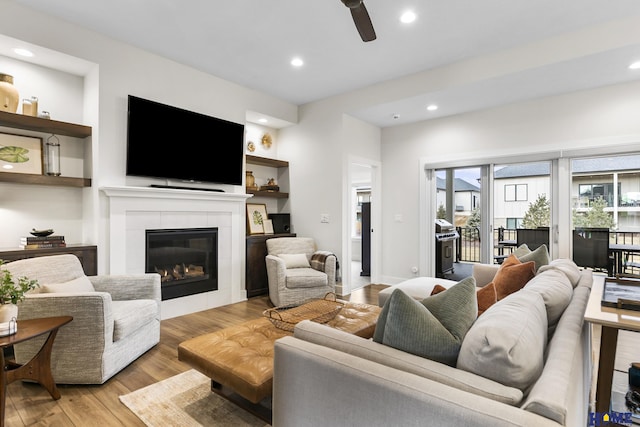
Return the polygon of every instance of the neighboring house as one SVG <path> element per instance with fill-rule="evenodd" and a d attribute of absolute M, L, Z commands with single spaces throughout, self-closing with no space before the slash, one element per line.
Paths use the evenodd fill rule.
<path fill-rule="evenodd" d="M 502 227 L 510 229 L 519 228 L 530 203 L 534 202 L 540 194 L 545 194 L 549 199 L 550 179 L 550 165 L 547 161 L 539 163 L 529 163 L 510 165 L 495 170 L 494 175 L 494 227 Z"/>
<path fill-rule="evenodd" d="M 619 231 L 640 231 L 640 159 L 640 155 L 631 155 L 605 158 L 573 160 L 572 164 L 571 207 L 581 213 L 590 209 L 592 202 L 598 198 L 604 198 L 607 202 L 606 211 L 612 214 Z M 541 194 L 545 194 L 549 199 L 550 189 L 550 162 L 512 164 L 494 171 L 494 223 L 495 227 L 518 228 L 530 204 Z"/>
<path fill-rule="evenodd" d="M 454 178 L 455 222 L 455 226 L 463 226 L 466 222 L 466 220 L 473 210 L 479 207 L 480 199 L 480 187 L 460 178 Z M 437 178 L 437 186 L 436 203 L 437 207 L 441 206 L 447 206 L 446 189 L 446 180 L 443 178 Z"/>

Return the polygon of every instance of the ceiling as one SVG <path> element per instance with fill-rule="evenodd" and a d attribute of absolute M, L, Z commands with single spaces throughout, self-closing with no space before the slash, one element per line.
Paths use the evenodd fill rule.
<path fill-rule="evenodd" d="M 300 105 L 341 94 L 410 80 L 412 76 L 421 75 L 428 80 L 428 72 L 462 62 L 548 41 L 606 23 L 640 16 L 640 0 L 365 0 L 366 5 L 377 34 L 377 40 L 365 43 L 361 40 L 347 8 L 338 0 L 244 0 L 228 1 L 192 0 L 185 2 L 165 0 L 83 0 L 13 0 L 19 3 L 250 88 L 270 94 L 295 104 Z M 633 60 L 640 60 L 639 36 L 633 35 L 628 45 L 605 46 L 605 38 L 575 38 L 576 50 L 582 50 L 585 44 L 598 47 L 582 55 L 557 55 L 543 64 L 519 68 L 505 65 L 505 71 L 490 78 L 453 82 L 458 76 L 452 75 L 449 83 L 414 85 L 409 93 L 372 97 L 371 101 L 359 103 L 346 112 L 372 123 L 384 127 L 481 109 L 517 101 L 640 79 L 640 70 L 631 73 L 627 67 Z M 399 22 L 401 13 L 411 8 L 418 17 L 411 25 Z M 306 62 L 299 68 L 292 67 L 290 61 L 296 55 Z M 438 103 L 439 109 L 433 112 L 425 111 L 429 103 Z"/>

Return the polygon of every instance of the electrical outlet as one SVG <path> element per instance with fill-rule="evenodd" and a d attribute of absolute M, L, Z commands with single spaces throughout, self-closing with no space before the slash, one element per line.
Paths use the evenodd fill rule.
<path fill-rule="evenodd" d="M 329 214 L 321 214 L 320 217 L 320 222 L 323 223 L 329 223 Z"/>

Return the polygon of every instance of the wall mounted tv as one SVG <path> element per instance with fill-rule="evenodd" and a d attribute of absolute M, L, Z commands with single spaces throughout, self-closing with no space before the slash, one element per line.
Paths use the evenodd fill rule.
<path fill-rule="evenodd" d="M 244 125 L 129 95 L 128 101 L 127 150 L 126 175 L 132 176 L 158 178 L 188 182 L 194 182 L 241 185 L 243 177 L 244 147 Z"/>

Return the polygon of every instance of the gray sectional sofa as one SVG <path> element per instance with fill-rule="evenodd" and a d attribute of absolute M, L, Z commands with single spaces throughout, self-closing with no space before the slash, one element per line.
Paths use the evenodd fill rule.
<path fill-rule="evenodd" d="M 464 337 L 457 366 L 450 366 L 308 321 L 298 323 L 294 335 L 275 342 L 273 405 L 273 425 L 277 427 L 296 426 L 493 426 L 583 426 L 587 424 L 591 370 L 589 328 L 582 320 L 593 281 L 602 279 L 587 271 L 580 271 L 571 260 L 556 260 L 540 269 L 524 288 L 495 303 L 475 321 Z M 498 266 L 485 266 L 473 269 L 477 285 L 482 286 L 491 278 Z M 519 379 L 533 373 L 534 377 L 527 385 Z"/>

